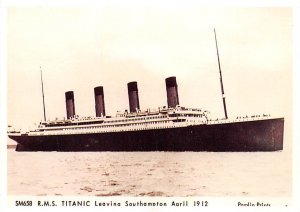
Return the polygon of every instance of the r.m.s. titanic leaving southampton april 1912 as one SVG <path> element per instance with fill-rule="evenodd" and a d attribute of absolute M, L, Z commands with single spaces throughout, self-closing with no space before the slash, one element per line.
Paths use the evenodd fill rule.
<path fill-rule="evenodd" d="M 265 114 L 233 119 L 229 119 L 227 114 L 218 49 L 216 35 L 215 33 L 216 46 L 219 68 L 221 89 L 225 118 L 213 120 L 209 118 L 209 113 L 205 110 L 180 106 L 179 101 L 177 82 L 175 77 L 170 77 L 165 80 L 166 84 L 167 102 L 168 106 L 160 107 L 155 110 L 140 110 L 137 82 L 128 82 L 129 110 L 122 113 L 118 112 L 115 117 L 108 116 L 105 111 L 104 94 L 103 86 L 94 87 L 96 117 L 79 117 L 75 112 L 74 95 L 74 91 L 65 92 L 67 117 L 61 120 L 46 121 L 45 107 L 44 103 L 44 119 L 36 129 L 25 132 L 14 130 L 8 130 L 8 136 L 18 143 L 16 150 L 19 151 L 222 151 L 226 152 L 237 151 L 276 151 L 283 150 L 284 118 L 274 118 Z M 42 85 L 43 91 L 43 82 L 41 77 Z"/>

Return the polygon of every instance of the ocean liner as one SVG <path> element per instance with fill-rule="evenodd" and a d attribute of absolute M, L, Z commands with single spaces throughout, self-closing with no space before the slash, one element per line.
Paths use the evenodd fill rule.
<path fill-rule="evenodd" d="M 75 112 L 74 95 L 74 91 L 65 92 L 67 117 L 60 120 L 46 121 L 46 117 L 44 101 L 44 95 L 43 93 L 44 116 L 44 121 L 41 121 L 36 129 L 25 132 L 8 130 L 8 137 L 14 140 L 18 143 L 16 150 L 19 151 L 222 151 L 226 152 L 235 151 L 276 151 L 283 150 L 284 118 L 273 118 L 268 115 L 237 117 L 234 119 L 229 119 L 227 113 L 222 78 L 216 35 L 215 35 L 216 46 L 219 68 L 221 89 L 225 118 L 213 120 L 209 118 L 209 113 L 205 110 L 180 106 L 179 101 L 176 77 L 170 77 L 166 79 L 167 106 L 161 107 L 155 110 L 147 110 L 143 111 L 140 109 L 137 82 L 128 82 L 129 111 L 119 112 L 113 117 L 106 115 L 105 111 L 104 94 L 104 90 L 102 86 L 94 87 L 96 117 L 79 117 Z M 41 74 L 42 88 L 43 92 L 43 83 Z"/>

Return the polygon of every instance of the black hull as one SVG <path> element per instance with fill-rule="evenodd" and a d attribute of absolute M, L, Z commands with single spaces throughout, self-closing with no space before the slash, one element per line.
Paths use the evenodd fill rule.
<path fill-rule="evenodd" d="M 18 143 L 16 151 L 203 151 L 226 152 L 241 151 L 239 152 L 254 151 L 276 151 L 284 149 L 283 148 L 284 118 L 250 121 L 210 125 L 201 125 L 177 128 L 159 129 L 133 131 L 90 134 L 66 135 L 40 136 L 8 136 Z"/>

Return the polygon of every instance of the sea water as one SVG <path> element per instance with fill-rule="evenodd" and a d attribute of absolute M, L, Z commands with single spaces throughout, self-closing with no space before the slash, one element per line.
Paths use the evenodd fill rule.
<path fill-rule="evenodd" d="M 290 196 L 292 192 L 292 181 L 291 156 L 284 151 L 272 152 L 167 152 L 16 152 L 12 149 L 8 149 L 8 195 L 36 195 L 40 196 L 51 195 L 82 195 L 105 196 L 177 196 L 181 197 L 192 196 L 210 196 L 214 197 L 223 196 Z"/>

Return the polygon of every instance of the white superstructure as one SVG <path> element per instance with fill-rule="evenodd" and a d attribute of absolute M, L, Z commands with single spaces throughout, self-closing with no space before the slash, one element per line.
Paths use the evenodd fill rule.
<path fill-rule="evenodd" d="M 169 108 L 163 107 L 156 110 L 139 111 L 132 113 L 126 111 L 122 113 L 118 112 L 115 117 L 106 116 L 100 117 L 80 117 L 76 115 L 70 119 L 66 119 L 40 122 L 37 128 L 28 132 L 24 133 L 14 130 L 7 133 L 10 134 L 26 134 L 32 136 L 55 135 L 84 134 L 117 132 L 136 131 L 172 128 L 184 127 L 196 125 L 202 125 L 206 124 L 209 125 L 230 123 L 248 121 L 253 121 L 270 118 L 269 115 L 237 117 L 236 119 L 209 119 L 208 114 L 209 112 L 199 109 L 180 107 L 179 105 L 174 108 Z"/>
<path fill-rule="evenodd" d="M 37 129 L 28 132 L 28 135 L 52 135 L 75 134 L 107 133 L 108 132 L 135 131 L 156 129 L 160 129 L 180 127 L 195 125 L 207 124 L 207 120 L 206 111 L 202 111 L 201 109 L 194 109 L 177 106 L 176 108 L 160 108 L 156 110 L 138 111 L 133 113 L 129 113 L 126 111 L 123 113 L 117 113 L 115 117 L 82 117 L 76 116 L 69 119 L 51 121 L 41 122 L 40 123 Z"/>

